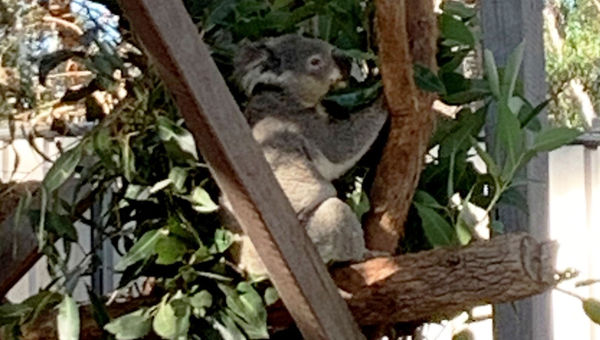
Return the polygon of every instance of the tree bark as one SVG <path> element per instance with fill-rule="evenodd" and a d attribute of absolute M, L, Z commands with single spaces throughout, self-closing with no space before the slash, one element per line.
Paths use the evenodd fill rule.
<path fill-rule="evenodd" d="M 434 96 L 417 90 L 413 77 L 413 63 L 416 62 L 435 70 L 435 57 L 437 34 L 437 27 L 432 0 L 380 0 L 375 2 L 380 64 L 385 95 L 390 113 L 390 133 L 378 167 L 370 197 L 372 209 L 367 220 L 365 232 L 366 243 L 369 249 L 394 253 L 398 243 L 404 232 L 404 225 L 423 165 L 423 159 L 433 127 L 433 112 L 431 108 Z"/>
<path fill-rule="evenodd" d="M 501 235 L 488 241 L 480 241 L 464 248 L 444 248 L 393 257 L 382 257 L 332 270 L 333 279 L 341 290 L 357 322 L 362 326 L 428 320 L 435 318 L 451 317 L 457 313 L 479 305 L 514 301 L 544 292 L 554 286 L 556 242 L 538 242 L 526 233 Z M 24 340 L 55 339 L 55 324 L 56 310 L 46 314 L 25 329 Z M 293 321 L 283 304 L 277 304 L 269 310 L 269 323 L 272 329 L 283 329 L 292 325 Z M 160 298 L 143 297 L 128 303 L 108 307 L 109 314 L 113 317 L 127 313 L 141 306 L 156 303 Z M 99 339 L 101 332 L 91 318 L 90 307 L 81 307 L 82 331 L 86 339 Z"/>

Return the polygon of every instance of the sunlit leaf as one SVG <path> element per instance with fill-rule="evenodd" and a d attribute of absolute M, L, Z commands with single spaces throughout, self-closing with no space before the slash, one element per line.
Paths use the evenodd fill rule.
<path fill-rule="evenodd" d="M 187 338 L 188 331 L 190 326 L 189 319 L 191 311 L 190 305 L 179 299 L 174 299 L 170 302 L 163 300 L 159 306 L 156 314 L 152 322 L 152 327 L 157 334 L 163 338 L 168 339 L 179 339 L 180 337 Z"/>
<path fill-rule="evenodd" d="M 104 326 L 105 330 L 115 335 L 117 340 L 130 340 L 142 338 L 150 332 L 151 328 L 151 320 L 148 314 L 144 308 L 143 308 L 121 316 L 113 320 Z"/>
<path fill-rule="evenodd" d="M 57 328 L 58 336 L 59 340 L 78 340 L 80 333 L 80 326 L 79 309 L 76 302 L 69 295 L 65 295 L 63 300 L 59 306 L 59 311 L 57 317 Z"/>
<path fill-rule="evenodd" d="M 190 297 L 189 302 L 193 309 L 193 313 L 196 317 L 201 318 L 206 315 L 206 308 L 209 308 L 212 304 L 212 296 L 207 290 L 203 290 Z"/>
<path fill-rule="evenodd" d="M 160 230 L 152 230 L 147 232 L 134 244 L 126 255 L 119 261 L 115 267 L 115 270 L 121 271 L 124 270 L 131 265 L 139 261 L 144 260 L 148 258 L 155 253 L 155 249 L 156 245 L 160 238 L 164 237 L 164 233 Z"/>
<path fill-rule="evenodd" d="M 193 204 L 193 209 L 201 213 L 211 213 L 219 209 L 219 205 L 215 204 L 206 190 L 201 187 L 197 186 L 192 191 L 189 197 L 190 200 Z"/>

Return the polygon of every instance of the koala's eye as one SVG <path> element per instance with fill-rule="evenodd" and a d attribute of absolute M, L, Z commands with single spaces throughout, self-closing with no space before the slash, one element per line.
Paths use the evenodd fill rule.
<path fill-rule="evenodd" d="M 321 57 L 316 55 L 315 56 L 311 56 L 308 60 L 308 64 L 311 69 L 317 69 L 321 67 L 323 63 L 323 61 Z"/>

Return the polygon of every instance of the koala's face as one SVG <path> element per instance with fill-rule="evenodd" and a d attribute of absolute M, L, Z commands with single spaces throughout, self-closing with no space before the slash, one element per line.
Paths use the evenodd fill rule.
<path fill-rule="evenodd" d="M 282 89 L 294 97 L 302 104 L 308 107 L 317 105 L 332 85 L 342 79 L 342 72 L 340 67 L 341 59 L 335 56 L 333 46 L 321 40 L 305 38 L 294 34 L 274 38 L 266 39 L 244 47 L 236 57 L 235 61 L 236 75 L 240 84 L 248 95 L 252 94 L 257 85 L 272 85 Z"/>

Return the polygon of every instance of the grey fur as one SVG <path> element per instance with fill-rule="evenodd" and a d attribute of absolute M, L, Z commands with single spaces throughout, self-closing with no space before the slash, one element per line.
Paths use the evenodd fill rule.
<path fill-rule="evenodd" d="M 333 57 L 333 47 L 322 40 L 304 38 L 294 34 L 271 38 L 247 45 L 239 53 L 235 60 L 235 77 L 250 98 L 244 113 L 252 129 L 253 135 L 263 150 L 266 158 L 298 217 L 316 246 L 324 262 L 337 262 L 363 259 L 366 252 L 361 225 L 356 216 L 347 205 L 336 197 L 336 191 L 331 181 L 349 170 L 369 149 L 385 122 L 388 115 L 380 99 L 362 111 L 349 114 L 349 119 L 334 119 L 327 114 L 319 103 L 331 87 L 340 79 L 341 73 Z M 242 242 L 239 250 L 242 269 L 257 273 L 265 270 L 256 265 L 256 259 L 249 260 L 254 251 L 250 245 Z M 259 84 L 275 87 L 255 93 Z"/>

